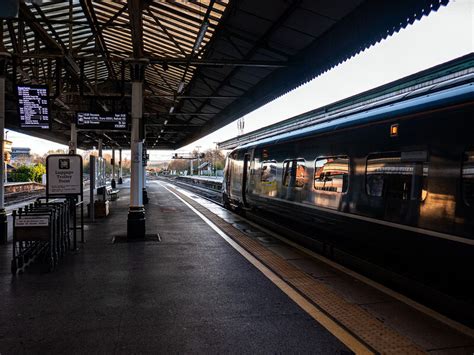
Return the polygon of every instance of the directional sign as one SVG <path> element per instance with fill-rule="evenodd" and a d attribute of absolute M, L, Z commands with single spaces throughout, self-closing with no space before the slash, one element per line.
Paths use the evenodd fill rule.
<path fill-rule="evenodd" d="M 46 160 L 47 176 L 47 188 L 46 190 L 47 196 L 71 196 L 82 195 L 83 189 L 83 174 L 82 157 L 79 155 L 49 155 Z"/>
<path fill-rule="evenodd" d="M 125 113 L 117 113 L 103 114 L 87 112 L 78 112 L 76 115 L 76 124 L 78 128 L 83 129 L 110 130 L 128 130 L 128 115 Z"/>
<path fill-rule="evenodd" d="M 49 96 L 48 87 L 44 85 L 17 85 L 18 103 L 18 110 L 20 121 L 20 128 L 28 128 L 44 130 L 49 130 L 51 126 L 50 121 Z"/>

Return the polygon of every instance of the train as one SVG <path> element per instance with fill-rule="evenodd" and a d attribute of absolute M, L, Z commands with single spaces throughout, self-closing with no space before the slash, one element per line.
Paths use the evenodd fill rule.
<path fill-rule="evenodd" d="M 456 304 L 460 309 L 473 308 L 474 297 L 469 287 L 474 281 L 474 74 L 472 68 L 445 80 L 432 80 L 431 84 L 413 86 L 410 90 L 383 96 L 352 107 L 323 114 L 316 118 L 306 113 L 306 120 L 313 119 L 314 124 L 245 143 L 231 151 L 226 162 L 222 192 L 225 205 L 273 221 L 273 225 L 295 235 L 299 241 L 334 259 L 351 260 L 351 266 L 377 273 L 381 270 L 387 273 L 389 286 L 409 285 L 409 294 L 417 299 L 427 295 L 439 295 L 434 302 Z M 464 317 L 472 317 L 474 313 L 464 311 Z"/>

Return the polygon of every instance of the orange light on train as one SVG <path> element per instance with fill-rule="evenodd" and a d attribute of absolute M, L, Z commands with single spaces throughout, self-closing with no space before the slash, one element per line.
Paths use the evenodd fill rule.
<path fill-rule="evenodd" d="M 391 124 L 390 131 L 390 136 L 393 137 L 397 137 L 398 135 L 399 128 L 399 124 L 393 124 L 392 126 Z"/>

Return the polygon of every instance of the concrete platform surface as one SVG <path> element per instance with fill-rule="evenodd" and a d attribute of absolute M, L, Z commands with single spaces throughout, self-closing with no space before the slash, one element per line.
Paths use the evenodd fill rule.
<path fill-rule="evenodd" d="M 111 203 L 111 215 L 87 226 L 86 243 L 75 255 L 70 254 L 54 272 L 48 273 L 34 265 L 23 274 L 12 278 L 9 268 L 11 245 L 0 246 L 0 354 L 31 353 L 305 353 L 338 354 L 351 353 L 344 345 L 294 303 L 259 271 L 246 260 L 182 202 L 158 183 L 150 183 L 148 189 L 150 201 L 147 207 L 147 233 L 159 233 L 163 241 L 113 244 L 112 237 L 125 233 L 128 207 L 128 187 L 120 186 L 120 199 Z"/>

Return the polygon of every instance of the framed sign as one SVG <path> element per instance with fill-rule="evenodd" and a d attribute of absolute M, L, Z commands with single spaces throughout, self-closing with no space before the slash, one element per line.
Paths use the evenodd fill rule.
<path fill-rule="evenodd" d="M 21 128 L 28 129 L 49 130 L 51 126 L 49 103 L 49 90 L 47 85 L 17 85 L 17 91 L 18 99 L 17 108 L 19 116 Z"/>
<path fill-rule="evenodd" d="M 65 197 L 82 195 L 83 191 L 83 170 L 82 157 L 79 155 L 71 155 L 60 154 L 56 155 L 49 155 L 46 160 L 47 179 L 46 194 L 48 196 L 61 196 Z"/>
<path fill-rule="evenodd" d="M 76 122 L 77 128 L 81 129 L 102 130 L 128 130 L 128 115 L 125 113 L 111 113 L 103 114 L 88 112 L 78 112 L 76 115 Z"/>

